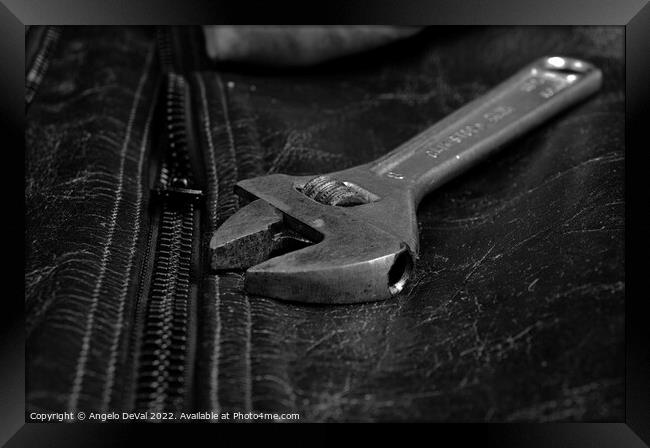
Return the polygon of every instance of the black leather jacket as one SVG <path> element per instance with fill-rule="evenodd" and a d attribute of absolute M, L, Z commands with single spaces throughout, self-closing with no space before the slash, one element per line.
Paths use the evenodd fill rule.
<path fill-rule="evenodd" d="M 211 274 L 199 256 L 189 277 L 193 288 L 173 337 L 184 341 L 176 379 L 164 368 L 141 371 L 155 351 L 143 341 L 147 317 L 151 236 L 159 127 L 156 123 L 167 60 L 161 63 L 155 29 L 119 27 L 63 27 L 49 43 L 41 37 L 34 45 L 34 58 L 47 61 L 39 76 L 32 74 L 33 98 L 28 98 L 26 141 L 26 269 L 27 401 L 29 410 L 186 410 L 299 412 L 303 421 L 452 420 L 613 420 L 623 418 L 624 330 L 623 199 L 624 157 L 623 35 L 621 29 L 586 27 L 501 27 L 428 30 L 408 40 L 364 54 L 302 70 L 263 70 L 239 66 L 214 66 L 204 62 L 195 30 L 184 28 L 170 38 L 177 60 L 170 63 L 187 80 L 196 144 L 202 157 L 204 202 L 194 220 L 195 250 L 205 250 L 210 234 L 240 206 L 232 188 L 237 180 L 268 173 L 317 174 L 373 160 L 466 103 L 538 57 L 554 53 L 588 59 L 603 70 L 604 85 L 599 94 L 530 133 L 485 162 L 427 197 L 418 210 L 421 250 L 414 278 L 400 296 L 383 302 L 343 306 L 321 306 L 290 303 L 244 294 L 241 273 Z"/>

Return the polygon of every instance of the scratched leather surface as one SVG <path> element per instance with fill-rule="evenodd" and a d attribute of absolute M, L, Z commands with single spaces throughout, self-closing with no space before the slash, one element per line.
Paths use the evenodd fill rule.
<path fill-rule="evenodd" d="M 62 36 L 38 91 L 26 113 L 25 201 L 26 400 L 28 409 L 62 411 L 119 409 L 125 382 L 127 342 L 130 332 L 136 273 L 140 256 L 135 248 L 142 237 L 142 209 L 148 193 L 142 188 L 148 139 L 144 134 L 145 124 L 150 114 L 157 72 L 154 41 L 150 31 L 130 28 L 79 28 L 63 27 Z"/>
<path fill-rule="evenodd" d="M 447 420 L 615 420 L 623 418 L 624 364 L 623 168 L 624 158 L 623 36 L 620 29 L 524 27 L 429 32 L 407 43 L 302 73 L 276 72 L 253 75 L 254 71 L 234 67 L 221 75 L 206 72 L 200 76 L 206 92 L 203 120 L 216 144 L 214 164 L 220 177 L 218 193 L 212 199 L 213 215 L 219 224 L 237 208 L 231 189 L 234 179 L 274 172 L 301 174 L 325 172 L 372 160 L 493 86 L 535 58 L 552 53 L 586 58 L 604 70 L 604 87 L 597 97 L 562 115 L 426 198 L 418 213 L 422 249 L 413 281 L 402 295 L 386 302 L 345 306 L 309 306 L 244 295 L 241 274 L 210 277 L 204 300 L 197 383 L 197 402 L 200 408 L 218 410 L 295 411 L 308 421 Z"/>
<path fill-rule="evenodd" d="M 623 262 L 623 36 L 621 30 L 590 28 L 544 28 L 524 27 L 427 32 L 414 40 L 309 70 L 265 72 L 248 67 L 223 67 L 189 75 L 207 168 L 216 171 L 218 182 L 207 189 L 205 229 L 213 230 L 239 207 L 231 188 L 237 179 L 273 172 L 308 174 L 343 168 L 376 158 L 484 91 L 535 58 L 553 52 L 589 59 L 604 70 L 604 88 L 595 98 L 521 139 L 498 155 L 427 197 L 419 211 L 421 252 L 413 283 L 396 299 L 380 303 L 345 306 L 309 306 L 250 296 L 243 293 L 241 273 L 205 277 L 199 310 L 199 333 L 194 407 L 206 410 L 300 411 L 303 421 L 410 420 L 612 420 L 623 418 L 624 267 Z M 148 200 L 145 126 L 152 103 L 156 71 L 150 29 L 64 29 L 41 86 L 26 113 L 26 250 L 27 403 L 32 410 L 126 409 L 129 383 L 128 347 L 140 259 L 144 228 L 142 213 Z"/>

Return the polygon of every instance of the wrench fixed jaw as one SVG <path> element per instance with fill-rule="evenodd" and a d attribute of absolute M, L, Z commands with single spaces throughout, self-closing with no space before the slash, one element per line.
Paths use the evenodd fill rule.
<path fill-rule="evenodd" d="M 245 287 L 248 292 L 284 300 L 319 303 L 353 303 L 386 299 L 401 291 L 411 271 L 415 254 L 408 242 L 417 242 L 417 227 L 412 225 L 415 212 L 402 205 L 401 213 L 391 216 L 397 209 L 395 202 L 398 198 L 396 194 L 383 196 L 378 201 L 353 207 L 341 207 L 322 204 L 307 197 L 296 188 L 313 177 L 297 177 L 276 174 L 242 181 L 237 185 L 238 193 L 254 200 L 226 221 L 215 234 L 211 242 L 213 268 L 246 268 Z M 274 257 L 269 243 L 280 225 L 286 230 L 302 235 L 314 244 Z M 345 178 L 363 182 L 361 178 L 346 175 Z M 232 252 L 246 252 L 238 259 Z"/>
<path fill-rule="evenodd" d="M 402 290 L 412 267 L 412 257 L 404 245 L 393 239 L 389 240 L 383 235 L 371 235 L 365 233 L 348 235 L 350 240 L 354 239 L 357 244 L 345 240 L 339 241 L 325 239 L 323 242 L 271 259 L 248 269 L 245 280 L 245 287 L 250 293 L 292 301 L 341 304 L 381 300 L 388 298 Z"/>

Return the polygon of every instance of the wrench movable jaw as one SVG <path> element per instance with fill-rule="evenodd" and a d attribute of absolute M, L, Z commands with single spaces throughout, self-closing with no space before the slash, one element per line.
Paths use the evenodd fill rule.
<path fill-rule="evenodd" d="M 382 230 L 401 242 L 405 243 L 413 252 L 417 252 L 418 242 L 416 212 L 416 204 L 413 197 L 413 191 L 407 183 L 387 178 L 382 178 L 371 172 L 365 166 L 361 166 L 325 175 L 334 179 L 353 183 L 373 194 L 378 199 L 365 204 L 348 207 L 335 206 L 319 203 L 299 191 L 300 187 L 316 176 L 291 176 L 280 174 L 253 178 L 241 181 L 236 186 L 237 193 L 252 200 L 262 199 L 284 213 L 289 222 L 293 223 L 296 229 L 312 240 L 316 240 L 329 235 L 336 237 L 349 231 L 356 226 L 372 226 Z"/>

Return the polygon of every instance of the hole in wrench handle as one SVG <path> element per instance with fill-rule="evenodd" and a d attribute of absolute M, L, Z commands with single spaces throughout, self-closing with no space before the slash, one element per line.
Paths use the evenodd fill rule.
<path fill-rule="evenodd" d="M 547 56 L 527 66 L 485 94 L 469 103 L 423 132 L 414 137 L 380 159 L 370 164 L 370 170 L 376 174 L 401 183 L 411 190 L 417 203 L 427 193 L 466 170 L 496 150 L 560 112 L 584 99 L 599 89 L 602 81 L 602 72 L 590 63 L 579 59 L 559 56 Z"/>

